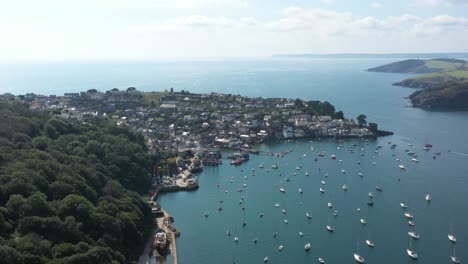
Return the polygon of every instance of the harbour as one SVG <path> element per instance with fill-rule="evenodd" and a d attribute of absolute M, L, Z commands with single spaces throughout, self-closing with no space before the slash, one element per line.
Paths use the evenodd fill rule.
<path fill-rule="evenodd" d="M 466 237 L 466 231 L 459 228 L 463 222 L 455 212 L 457 206 L 464 206 L 455 203 L 435 186 L 443 182 L 443 178 L 432 178 L 442 170 L 438 166 L 452 164 L 459 161 L 459 156 L 450 153 L 448 149 L 438 146 L 428 151 L 423 150 L 424 145 L 415 143 L 411 148 L 406 141 L 401 141 L 395 138 L 383 138 L 378 140 L 303 140 L 261 145 L 257 147 L 261 152 L 281 153 L 287 149 L 289 154 L 285 156 L 269 155 L 251 155 L 248 161 L 239 166 L 231 166 L 226 162 L 217 167 L 207 167 L 199 176 L 200 184 L 204 187 L 200 191 L 187 193 L 172 193 L 161 197 L 161 205 L 171 208 L 176 219 L 188 214 L 192 216 L 189 221 L 178 221 L 178 226 L 185 235 L 179 239 L 178 249 L 183 253 L 181 262 L 190 261 L 185 258 L 188 249 L 191 261 L 207 261 L 204 263 L 260 263 L 268 256 L 268 263 L 284 263 L 289 260 L 296 263 L 317 262 L 319 257 L 328 263 L 349 263 L 356 252 L 369 263 L 404 263 L 409 257 L 406 251 L 408 247 L 408 232 L 414 230 L 423 237 L 410 245 L 421 260 L 430 259 L 448 260 L 453 245 L 446 237 L 451 231 L 450 226 L 455 227 L 457 237 Z M 194 245 L 190 243 L 200 233 L 204 233 L 203 241 L 217 240 L 216 252 L 206 251 Z M 406 154 L 406 149 L 413 150 L 421 162 L 411 162 L 411 156 Z M 415 226 L 410 226 L 404 212 L 411 212 Z M 432 247 L 441 248 L 444 254 L 430 252 Z M 463 244 L 457 244 L 458 254 L 462 260 L 462 252 Z M 197 232 L 183 231 L 191 226 L 197 226 Z M 400 202 L 408 203 L 408 208 L 402 209 Z M 435 185 L 426 181 L 425 177 L 431 177 Z M 311 250 L 304 251 L 304 246 L 308 242 Z M 398 164 L 404 164 L 407 170 L 400 170 Z M 432 199 L 429 203 L 425 198 L 429 192 Z M 273 164 L 278 164 L 278 170 L 270 169 Z M 327 232 L 326 226 L 332 227 L 334 232 Z M 191 201 L 189 206 L 183 206 L 184 201 Z M 327 208 L 327 203 L 332 203 L 333 208 Z M 332 254 L 336 248 L 341 254 Z M 434 159 L 436 151 L 442 153 Z M 319 188 L 324 188 L 324 193 L 319 192 Z M 318 153 L 326 153 L 321 158 Z M 377 184 L 382 191 L 376 190 Z M 345 183 L 347 190 L 342 189 Z"/>

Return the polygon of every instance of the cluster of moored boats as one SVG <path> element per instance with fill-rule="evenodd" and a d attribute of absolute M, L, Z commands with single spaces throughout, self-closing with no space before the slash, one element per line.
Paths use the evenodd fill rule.
<path fill-rule="evenodd" d="M 402 201 L 399 206 L 404 210 L 403 215 L 407 218 L 410 231 L 408 231 L 409 239 L 409 246 L 406 251 L 407 255 L 412 259 L 418 259 L 418 254 L 412 246 L 415 240 L 420 240 L 421 236 L 414 230 L 415 224 L 413 214 L 409 212 L 408 205 Z M 454 234 L 448 234 L 448 239 L 453 245 L 453 255 L 449 256 L 453 263 L 460 263 L 460 259 L 455 254 L 455 244 L 457 240 Z M 365 263 L 365 257 L 359 254 L 359 242 L 356 251 L 353 255 L 355 261 L 359 263 Z M 416 154 L 414 151 L 406 150 L 405 152 L 410 156 L 412 161 L 419 162 Z M 373 206 L 374 192 L 369 192 L 367 206 Z M 325 187 L 326 183 L 323 177 L 320 182 L 321 185 L 319 189 L 320 193 L 325 193 Z M 375 188 L 378 192 L 382 192 L 383 188 L 380 182 L 380 178 L 377 176 L 377 184 Z M 368 247 L 373 248 L 375 245 L 374 240 L 368 239 L 365 241 Z M 288 192 L 284 186 L 279 186 L 275 184 L 281 194 Z M 327 224 L 325 227 L 328 232 L 333 233 L 334 229 L 331 224 Z M 306 242 L 304 246 L 304 250 L 307 251 L 311 250 L 311 242 Z M 399 162 L 398 167 L 402 170 L 406 170 L 406 167 L 402 164 L 400 159 L 395 159 Z M 242 196 L 238 204 L 242 204 L 242 210 L 245 210 L 244 204 L 244 196 Z M 424 198 L 428 204 L 431 200 L 431 196 L 427 193 Z M 432 145 L 426 144 L 423 149 L 428 152 L 432 147 Z M 347 191 L 350 187 L 345 182 L 342 187 L 343 191 Z M 312 214 L 308 210 L 305 214 L 307 219 L 312 219 Z M 278 163 L 274 163 L 271 167 L 272 169 L 276 170 L 280 167 Z M 360 220 L 361 225 L 366 225 L 367 221 L 363 216 Z M 318 157 L 326 157 L 326 152 L 322 151 L 318 153 Z M 318 261 L 320 263 L 325 263 L 325 259 L 319 256 Z M 282 251 L 285 247 L 283 245 L 279 245 L 277 249 L 278 251 Z M 349 152 L 354 153 L 356 145 L 355 143 L 352 148 L 349 149 Z M 337 160 L 337 155 L 329 155 L 332 160 Z M 327 206 L 329 208 L 333 208 L 333 203 L 328 201 Z M 301 186 L 298 190 L 299 194 L 303 194 L 304 190 Z M 396 148 L 397 145 L 390 142 L 389 143 L 392 149 Z M 239 241 L 239 237 L 235 236 L 233 240 L 237 244 Z M 261 163 L 258 167 L 262 169 L 265 169 L 265 164 Z M 375 153 L 380 155 L 378 151 L 382 146 L 378 145 Z M 335 209 L 333 215 L 338 217 L 339 212 Z M 275 208 L 280 208 L 280 203 L 274 203 Z M 302 166 L 296 166 L 296 171 L 302 170 Z M 277 238 L 279 233 L 275 232 L 272 238 Z M 263 262 L 268 262 L 270 257 L 266 256 Z M 361 156 L 365 156 L 363 147 L 361 149 Z M 281 209 L 281 211 L 285 216 L 287 212 L 285 209 Z M 347 173 L 343 168 L 340 172 L 344 175 Z M 226 232 L 227 236 L 231 236 L 231 233 L 228 229 Z M 254 238 L 253 242 L 255 245 L 258 241 L 258 238 Z M 298 236 L 303 237 L 304 233 L 300 231 Z M 255 176 L 255 169 L 252 169 L 252 176 Z M 363 177 L 363 173 L 359 171 L 358 176 Z M 246 226 L 245 213 L 244 218 L 243 226 Z M 261 219 L 264 215 L 262 211 L 259 215 Z M 285 224 L 289 223 L 287 219 L 283 219 Z M 309 176 L 309 172 L 305 172 L 305 176 Z M 242 193 L 243 189 L 241 188 L 237 190 Z M 208 212 L 205 212 L 205 217 L 208 217 Z M 233 182 L 234 177 L 231 177 L 231 184 Z M 339 149 L 343 148 L 343 145 L 339 145 Z M 244 183 L 242 187 L 246 188 L 246 183 Z M 307 158 L 307 153 L 302 156 Z M 328 178 L 328 173 L 323 176 Z M 298 175 L 295 171 L 292 175 Z M 372 165 L 377 165 L 374 161 Z M 356 209 L 360 212 L 360 207 Z M 313 146 L 310 150 L 314 151 Z M 268 167 L 265 171 L 269 172 Z M 247 176 L 243 177 L 246 181 Z M 313 160 L 317 161 L 317 157 Z M 290 181 L 288 177 L 286 181 Z M 410 143 L 408 146 L 412 146 Z M 439 153 L 435 155 L 441 155 Z"/>

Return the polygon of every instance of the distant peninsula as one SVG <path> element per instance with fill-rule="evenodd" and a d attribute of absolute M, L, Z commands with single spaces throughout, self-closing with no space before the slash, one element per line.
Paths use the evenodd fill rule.
<path fill-rule="evenodd" d="M 320 54 L 316 54 L 307 53 L 303 54 L 273 54 L 272 57 L 275 58 L 384 58 L 407 59 L 419 58 L 424 59 L 447 58 L 468 58 L 468 53 L 342 53 Z"/>
<path fill-rule="evenodd" d="M 416 74 L 433 73 L 442 71 L 453 70 L 463 68 L 467 66 L 467 62 L 463 60 L 455 59 L 438 58 L 436 59 L 421 60 L 419 59 L 409 59 L 388 64 L 368 69 L 368 71 L 373 72 L 399 73 L 411 73 Z"/>
<path fill-rule="evenodd" d="M 427 60 L 411 59 L 392 63 L 369 69 L 367 71 L 374 72 L 403 73 L 424 74 L 415 77 L 409 78 L 392 85 L 421 89 L 412 93 L 409 97 L 413 106 L 428 109 L 453 110 L 468 110 L 468 68 L 467 61 L 456 59 L 439 58 Z"/>

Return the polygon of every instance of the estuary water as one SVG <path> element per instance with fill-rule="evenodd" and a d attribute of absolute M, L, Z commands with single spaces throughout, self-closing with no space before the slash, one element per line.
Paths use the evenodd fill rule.
<path fill-rule="evenodd" d="M 468 258 L 468 202 L 468 135 L 468 114 L 464 112 L 434 112 L 409 107 L 409 101 L 405 98 L 414 90 L 390 85 L 410 76 L 403 74 L 369 73 L 365 69 L 398 60 L 394 59 L 355 59 L 263 59 L 195 62 L 165 62 L 121 64 L 36 64 L 0 65 L 0 92 L 54 94 L 82 91 L 93 88 L 104 91 L 114 87 L 123 88 L 134 86 L 143 91 L 171 89 L 198 92 L 218 92 L 267 97 L 282 97 L 327 100 L 348 117 L 366 114 L 369 121 L 379 123 L 379 128 L 394 131 L 395 135 L 365 142 L 357 139 L 340 142 L 332 140 L 297 141 L 260 145 L 255 148 L 269 152 L 293 151 L 281 158 L 265 155 L 251 155 L 251 160 L 238 167 L 231 166 L 226 159 L 220 167 L 207 167 L 199 176 L 201 188 L 196 192 L 166 194 L 159 199 L 162 205 L 175 219 L 175 226 L 183 235 L 177 240 L 179 263 L 261 263 L 267 255 L 270 263 L 315 263 L 320 255 L 329 263 L 354 263 L 353 254 L 358 251 L 369 263 L 413 263 L 406 253 L 409 243 L 409 226 L 399 202 L 406 203 L 415 223 L 413 230 L 421 235 L 421 240 L 413 241 L 411 247 L 420 255 L 418 263 L 450 263 L 449 255 L 453 254 L 453 248 L 446 235 L 452 232 L 457 236 L 456 251 L 462 262 Z M 368 192 L 374 192 L 374 206 L 367 206 Z M 405 150 L 415 151 L 419 162 L 413 162 Z M 370 249 L 365 243 L 365 239 L 372 239 L 376 246 Z M 428 142 L 434 148 L 427 152 L 421 149 Z M 326 156 L 313 161 L 320 151 L 326 151 Z M 336 232 L 330 233 L 325 229 L 326 224 L 332 225 Z M 406 170 L 399 170 L 397 158 L 406 166 Z M 311 242 L 311 251 L 305 252 L 304 245 Z M 429 204 L 424 198 L 427 192 L 433 200 Z M 375 190 L 376 184 L 382 185 L 382 193 Z M 360 224 L 359 218 L 367 219 L 367 225 Z M 309 221 L 305 215 L 308 210 L 313 216 Z M 349 188 L 345 193 L 341 186 L 346 183 Z M 278 171 L 271 168 L 273 163 L 278 163 Z M 388 141 L 399 146 L 392 150 Z M 245 196 L 242 210 L 240 195 Z M 328 202 L 333 202 L 333 210 L 327 207 Z M 337 155 L 336 160 L 329 159 L 331 154 Z M 319 191 L 320 186 L 326 190 L 322 195 Z M 354 153 L 347 152 L 355 144 Z M 277 250 L 279 245 L 285 246 L 281 252 Z M 239 238 L 238 244 L 233 241 L 235 235 Z M 204 211 L 210 212 L 209 217 L 204 217 Z M 258 238 L 258 243 L 254 246 L 253 238 Z M 264 169 L 257 167 L 261 163 L 265 164 Z M 278 192 L 281 186 L 287 193 Z M 231 236 L 226 236 L 226 230 L 230 230 Z M 277 238 L 273 238 L 274 231 L 278 233 Z M 339 216 L 332 216 L 336 209 Z M 382 146 L 376 154 L 378 144 Z"/>

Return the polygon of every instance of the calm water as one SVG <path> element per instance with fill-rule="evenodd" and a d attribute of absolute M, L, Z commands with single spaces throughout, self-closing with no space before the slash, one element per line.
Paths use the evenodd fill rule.
<path fill-rule="evenodd" d="M 446 236 L 452 229 L 457 237 L 457 255 L 464 261 L 468 256 L 468 225 L 467 180 L 468 172 L 467 113 L 432 112 L 408 107 L 409 103 L 405 98 L 413 90 L 390 85 L 408 76 L 399 74 L 367 73 L 364 69 L 394 61 L 389 59 L 267 59 L 262 60 L 125 64 L 0 65 L 0 92 L 58 94 L 94 88 L 104 91 L 114 87 L 123 88 L 134 86 L 141 90 L 185 89 L 194 92 L 219 92 L 268 97 L 283 97 L 328 100 L 350 118 L 364 112 L 370 121 L 379 123 L 380 128 L 394 131 L 396 135 L 369 142 L 354 140 L 341 142 L 329 141 L 304 141 L 258 146 L 264 150 L 275 152 L 293 150 L 291 154 L 278 158 L 264 155 L 252 156 L 249 162 L 239 167 L 231 167 L 227 161 L 220 167 L 207 169 L 199 176 L 201 187 L 197 192 L 168 194 L 161 198 L 161 203 L 176 219 L 176 226 L 183 234 L 178 240 L 179 263 L 256 263 L 260 263 L 268 255 L 271 263 L 313 263 L 322 255 L 328 263 L 353 263 L 352 255 L 358 248 L 368 263 L 412 263 L 405 251 L 409 242 L 407 233 L 409 228 L 399 204 L 402 200 L 409 204 L 409 211 L 415 216 L 416 230 L 422 238 L 412 244 L 420 256 L 419 263 L 448 263 L 452 248 Z M 420 162 L 414 164 L 405 152 L 411 142 Z M 246 210 L 242 211 L 238 203 L 241 194 L 235 191 L 247 183 L 244 193 Z M 339 158 L 333 162 L 328 156 L 316 162 L 312 159 L 322 150 Z M 375 192 L 374 205 L 371 209 L 366 204 L 368 191 Z M 257 167 L 263 161 L 266 169 L 278 162 L 280 169 L 267 172 Z M 407 168 L 406 172 L 398 170 L 396 158 L 400 158 Z M 378 176 L 384 189 L 380 194 L 374 190 Z M 369 249 L 363 240 L 370 238 L 375 241 L 375 249 Z M 425 143 L 433 143 L 434 149 L 427 153 L 421 149 Z M 321 179 L 326 181 L 326 193 L 321 195 L 319 189 Z M 334 225 L 335 231 L 332 235 L 324 229 L 327 223 Z M 358 145 L 357 151 L 351 155 L 347 150 L 353 143 Z M 423 198 L 426 193 L 431 193 L 432 200 L 429 205 Z M 313 246 L 307 254 L 303 248 L 307 241 Z M 399 145 L 394 151 L 389 148 L 388 140 Z M 305 216 L 306 211 L 313 213 L 313 219 L 308 221 Z M 325 204 L 330 201 L 334 203 L 334 209 L 330 211 Z M 345 193 L 341 187 L 345 181 L 350 189 Z M 363 216 L 368 222 L 365 227 L 358 221 Z M 436 160 L 432 158 L 436 151 L 443 153 Z M 374 152 L 377 145 L 383 146 L 378 155 Z M 284 195 L 278 191 L 279 185 L 287 190 Z M 253 246 L 253 237 L 259 237 L 259 243 Z M 234 234 L 230 238 L 225 233 L 227 228 Z M 332 217 L 333 210 L 339 211 L 339 217 Z M 250 176 L 252 167 L 256 169 L 256 176 Z M 266 214 L 261 220 L 257 215 L 262 211 Z M 232 242 L 235 235 L 239 236 L 239 243 Z M 283 251 L 278 253 L 277 246 L 284 245 Z M 241 227 L 245 216 L 248 226 Z M 301 195 L 297 192 L 300 186 L 305 192 Z M 275 240 L 271 235 L 275 232 L 280 234 Z M 281 208 L 288 210 L 286 216 L 281 213 Z M 205 211 L 211 212 L 207 219 L 203 215 Z M 218 213 L 221 199 L 223 211 Z M 340 150 L 336 149 L 340 143 L 345 146 Z M 365 156 L 358 155 L 362 147 Z M 274 203 L 280 203 L 280 209 L 274 207 Z M 302 170 L 296 171 L 295 166 L 302 166 Z M 300 238 L 298 232 L 304 232 L 304 237 Z M 358 177 L 357 172 L 362 172 L 364 177 Z M 284 224 L 283 219 L 287 219 L 290 224 Z M 347 170 L 344 176 L 341 169 Z"/>

